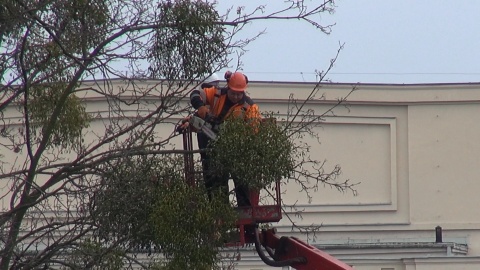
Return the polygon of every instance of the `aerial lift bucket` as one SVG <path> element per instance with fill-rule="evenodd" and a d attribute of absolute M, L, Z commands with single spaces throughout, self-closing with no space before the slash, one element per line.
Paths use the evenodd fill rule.
<path fill-rule="evenodd" d="M 279 180 L 274 183 L 275 187 L 275 192 L 272 199 L 269 204 L 261 204 L 260 199 L 260 190 L 250 190 L 249 192 L 251 205 L 249 206 L 237 207 L 236 209 L 239 217 L 236 223 L 240 234 L 238 241 L 234 243 L 228 243 L 227 246 L 242 246 L 246 244 L 251 244 L 255 243 L 255 230 L 258 224 L 267 223 L 274 223 L 280 221 L 282 217 L 281 206 L 281 201 L 280 182 Z"/>
<path fill-rule="evenodd" d="M 260 191 L 256 189 L 252 189 L 250 190 L 249 191 L 249 199 L 252 206 L 253 207 L 258 206 L 259 203 Z"/>
<path fill-rule="evenodd" d="M 191 187 L 196 186 L 195 180 L 194 163 L 193 152 L 193 148 L 192 131 L 190 127 L 186 127 L 182 132 L 183 142 L 183 147 L 185 151 L 184 156 L 184 162 L 185 168 L 184 172 L 186 181 L 188 185 L 193 186 Z"/>

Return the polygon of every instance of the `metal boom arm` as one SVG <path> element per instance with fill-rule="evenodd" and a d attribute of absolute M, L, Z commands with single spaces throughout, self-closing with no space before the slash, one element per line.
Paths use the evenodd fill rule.
<path fill-rule="evenodd" d="M 295 269 L 302 270 L 353 270 L 353 268 L 330 255 L 294 237 L 279 237 L 276 233 L 274 229 L 264 230 L 260 232 L 256 228 L 255 237 L 255 247 L 257 252 L 261 258 L 267 265 L 275 267 L 291 266 Z M 261 246 L 263 246 L 271 258 L 271 260 L 263 251 Z"/>

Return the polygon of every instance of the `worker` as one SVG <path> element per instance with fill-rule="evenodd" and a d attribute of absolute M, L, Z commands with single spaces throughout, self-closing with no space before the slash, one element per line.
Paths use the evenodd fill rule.
<path fill-rule="evenodd" d="M 214 122 L 214 124 L 221 124 L 228 116 L 243 117 L 247 120 L 250 119 L 259 119 L 260 115 L 258 107 L 245 92 L 248 82 L 247 76 L 240 72 L 226 72 L 224 77 L 227 81 L 227 86 L 222 88 L 218 86 L 219 81 L 206 80 L 202 85 L 201 89 L 195 90 L 190 94 L 191 105 L 197 110 L 196 114 L 203 119 Z M 210 196 L 214 189 L 221 189 L 224 194 L 228 194 L 228 185 L 229 175 L 218 176 L 210 172 L 209 158 L 207 152 L 202 150 L 201 156 L 205 186 Z M 235 185 L 235 192 L 238 206 L 250 206 L 248 187 L 238 181 L 235 175 L 231 175 Z M 200 132 L 197 135 L 199 149 L 207 149 L 210 139 L 204 134 Z M 213 78 L 219 78 L 214 76 Z"/>
<path fill-rule="evenodd" d="M 217 74 L 215 73 L 213 73 L 213 74 L 206 78 L 201 85 L 202 90 L 203 89 L 206 88 L 217 87 L 218 89 L 220 81 L 220 80 Z"/>

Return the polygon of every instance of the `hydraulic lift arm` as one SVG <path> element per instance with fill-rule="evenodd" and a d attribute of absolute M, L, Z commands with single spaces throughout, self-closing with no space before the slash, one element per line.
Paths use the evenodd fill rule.
<path fill-rule="evenodd" d="M 255 247 L 257 252 L 261 258 L 267 265 L 275 267 L 291 266 L 292 268 L 300 270 L 353 270 L 353 268 L 330 255 L 294 237 L 280 237 L 276 234 L 275 229 L 262 230 L 260 233 L 258 229 L 256 229 L 255 236 Z M 261 246 L 263 246 L 269 255 L 269 258 L 264 252 Z"/>

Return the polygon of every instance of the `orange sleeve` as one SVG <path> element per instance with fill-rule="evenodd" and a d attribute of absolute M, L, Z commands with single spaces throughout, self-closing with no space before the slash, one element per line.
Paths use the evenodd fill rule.
<path fill-rule="evenodd" d="M 250 106 L 246 112 L 245 117 L 248 119 L 261 119 L 261 116 L 258 105 L 256 104 L 254 104 Z"/>
<path fill-rule="evenodd" d="M 255 131 L 255 133 L 258 132 L 258 127 L 261 122 L 262 118 L 260 113 L 258 105 L 254 104 L 252 104 L 248 109 L 245 114 L 245 119 L 254 127 Z"/>

